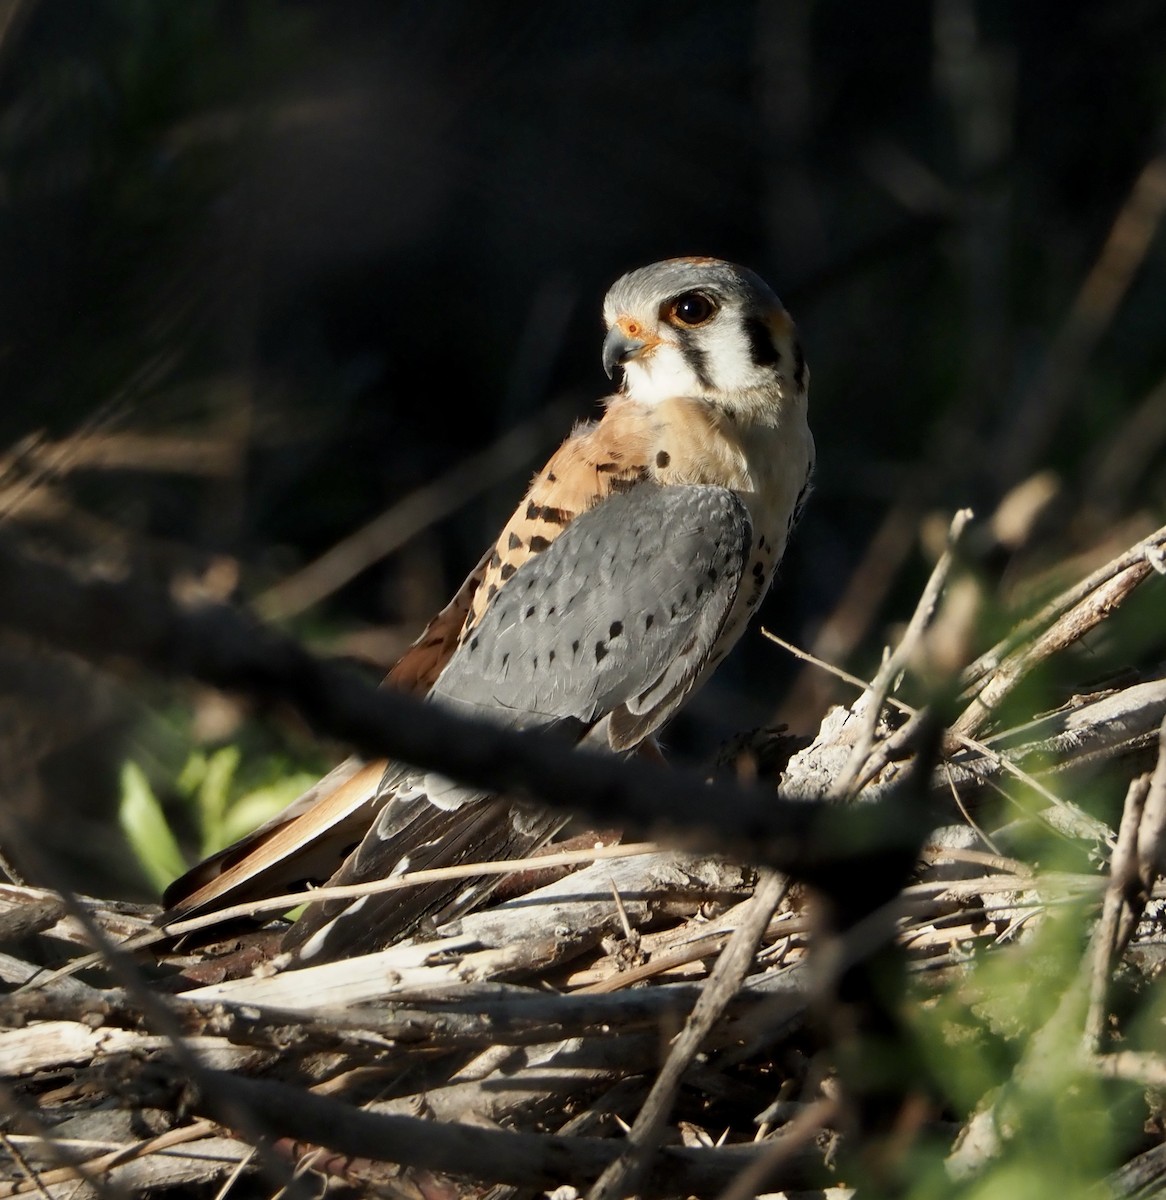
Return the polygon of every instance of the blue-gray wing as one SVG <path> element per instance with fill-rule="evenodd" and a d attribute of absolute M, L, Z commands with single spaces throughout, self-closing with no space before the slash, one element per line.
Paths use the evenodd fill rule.
<path fill-rule="evenodd" d="M 746 507 L 733 492 L 716 486 L 638 487 L 612 497 L 576 519 L 546 550 L 526 561 L 500 593 L 439 676 L 430 698 L 454 710 L 514 727 L 577 727 L 581 734 L 615 713 L 642 718 L 622 724 L 635 734 L 619 737 L 614 723 L 609 730 L 613 746 L 620 750 L 644 738 L 671 714 L 700 675 L 716 645 L 739 588 L 751 541 L 751 525 Z"/>

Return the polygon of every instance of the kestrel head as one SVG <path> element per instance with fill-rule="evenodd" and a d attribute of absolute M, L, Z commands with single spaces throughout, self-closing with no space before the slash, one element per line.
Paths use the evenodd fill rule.
<path fill-rule="evenodd" d="M 730 411 L 754 411 L 803 395 L 809 378 L 795 327 L 774 292 L 751 270 L 713 258 L 678 258 L 653 264 L 623 275 L 610 289 L 604 302 L 604 319 L 608 332 L 603 348 L 603 365 L 610 378 L 618 365 L 624 370 L 620 390 L 633 399 L 649 404 L 677 396 L 705 399 Z"/>

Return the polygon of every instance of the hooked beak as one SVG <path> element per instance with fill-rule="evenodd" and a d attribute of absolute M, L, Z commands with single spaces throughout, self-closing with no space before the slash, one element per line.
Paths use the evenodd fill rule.
<path fill-rule="evenodd" d="M 609 379 L 613 376 L 616 367 L 624 365 L 644 352 L 649 344 L 645 339 L 631 334 L 619 323 L 615 323 L 607 334 L 603 344 L 602 353 L 603 367 Z"/>

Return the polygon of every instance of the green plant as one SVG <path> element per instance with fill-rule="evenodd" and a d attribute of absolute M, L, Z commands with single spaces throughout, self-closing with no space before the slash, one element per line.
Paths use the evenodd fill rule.
<path fill-rule="evenodd" d="M 280 811 L 316 780 L 317 774 L 303 771 L 287 772 L 285 762 L 273 758 L 251 769 L 247 775 L 261 774 L 258 783 L 241 778 L 242 751 L 234 744 L 211 751 L 193 750 L 173 783 L 198 833 L 198 857 L 207 857 L 238 839 Z M 119 824 L 152 888 L 160 892 L 187 868 L 178 838 L 142 767 L 130 760 L 121 768 Z"/>

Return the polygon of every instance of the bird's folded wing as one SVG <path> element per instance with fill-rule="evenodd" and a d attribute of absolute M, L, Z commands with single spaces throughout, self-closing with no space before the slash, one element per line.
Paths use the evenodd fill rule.
<path fill-rule="evenodd" d="M 545 551 L 525 562 L 502 589 L 436 681 L 430 699 L 453 711 L 512 728 L 559 729 L 578 739 L 602 730 L 618 710 L 651 715 L 638 725 L 638 738 L 646 737 L 680 703 L 714 651 L 740 585 L 752 534 L 747 509 L 731 490 L 712 487 L 656 487 L 643 484 L 580 515 Z M 526 853 L 555 831 L 562 819 L 465 789 L 432 771 L 393 767 L 384 780 L 390 796 L 368 834 L 332 882 L 348 884 L 393 877 L 405 871 Z M 374 950 L 408 934 L 420 919 L 449 920 L 482 898 L 489 884 L 465 879 L 310 907 L 290 933 L 287 945 L 314 959 Z"/>

